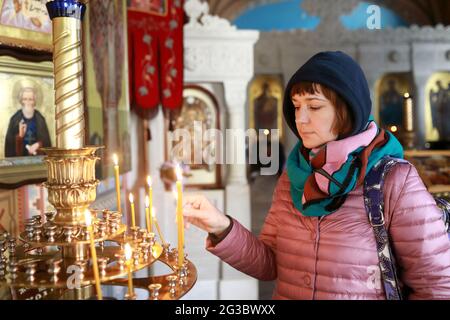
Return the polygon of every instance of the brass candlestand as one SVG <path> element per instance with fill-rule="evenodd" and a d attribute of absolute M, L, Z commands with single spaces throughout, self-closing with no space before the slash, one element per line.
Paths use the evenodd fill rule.
<path fill-rule="evenodd" d="M 48 179 L 45 185 L 48 190 L 48 200 L 57 211 L 45 213 L 45 220 L 39 215 L 25 221 L 25 231 L 16 240 L 5 233 L 0 233 L 0 285 L 7 286 L 14 292 L 13 297 L 19 295 L 26 296 L 26 292 L 41 292 L 36 290 L 50 289 L 47 299 L 95 299 L 95 280 L 90 249 L 90 234 L 86 225 L 85 212 L 96 199 L 96 188 L 99 183 L 95 176 L 95 163 L 99 159 L 95 154 L 100 146 L 84 146 L 84 134 L 85 128 L 83 90 L 83 67 L 81 39 L 81 24 L 86 8 L 86 4 L 70 0 L 57 0 L 46 3 L 53 25 L 53 31 L 56 119 L 56 147 L 43 149 L 47 156 L 45 160 L 48 167 Z M 127 285 L 127 271 L 124 249 L 125 243 L 129 243 L 133 249 L 131 273 L 147 268 L 158 260 L 170 267 L 173 272 L 166 275 L 138 278 L 133 279 L 133 287 L 147 290 L 150 299 L 178 299 L 187 293 L 195 284 L 197 277 L 196 267 L 187 259 L 181 268 L 177 265 L 177 251 L 167 244 L 163 246 L 155 239 L 155 234 L 144 229 L 134 228 L 129 229 L 122 222 L 122 213 L 106 210 L 90 210 L 92 214 L 98 266 L 102 287 Z M 125 297 L 113 297 L 120 299 Z"/>

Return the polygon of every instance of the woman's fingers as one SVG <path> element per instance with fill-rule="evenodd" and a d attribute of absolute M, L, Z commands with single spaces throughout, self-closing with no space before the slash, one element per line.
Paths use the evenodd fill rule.
<path fill-rule="evenodd" d="M 207 217 L 207 213 L 205 211 L 192 208 L 184 208 L 183 212 L 183 216 L 188 217 L 203 219 Z"/>
<path fill-rule="evenodd" d="M 183 208 L 190 206 L 191 206 L 192 202 L 191 197 L 189 196 L 185 196 L 184 195 L 182 204 Z"/>
<path fill-rule="evenodd" d="M 208 200 L 205 196 L 199 195 L 191 195 L 185 197 L 185 202 L 183 208 L 183 215 L 185 218 L 185 227 L 188 228 L 190 224 L 191 224 L 205 231 L 210 232 L 222 227 L 223 223 L 223 219 L 222 215 Z"/>
<path fill-rule="evenodd" d="M 207 232 L 209 232 L 209 227 L 205 224 L 199 219 L 187 217 L 185 221 L 185 225 L 188 230 L 191 224 Z"/>
<path fill-rule="evenodd" d="M 198 210 L 201 203 L 201 199 L 199 199 L 203 196 L 199 195 L 188 195 L 183 198 L 183 207 L 195 206 Z"/>
<path fill-rule="evenodd" d="M 200 197 L 195 197 L 197 198 L 192 199 L 191 204 L 192 208 L 197 209 L 197 210 L 202 209 L 201 202 L 202 204 Z"/>

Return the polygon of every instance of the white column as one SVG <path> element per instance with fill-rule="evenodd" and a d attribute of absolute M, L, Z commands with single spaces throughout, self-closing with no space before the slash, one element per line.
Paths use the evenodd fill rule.
<path fill-rule="evenodd" d="M 238 139 L 242 139 L 238 145 L 227 139 L 226 146 L 225 155 L 232 153 L 238 156 L 239 159 L 234 158 L 232 163 L 227 164 L 228 173 L 227 177 L 225 207 L 226 213 L 231 215 L 239 220 L 246 228 L 251 228 L 251 217 L 249 189 L 246 172 L 246 161 L 245 157 L 246 153 L 244 139 L 244 134 L 246 127 L 245 119 L 246 109 L 246 96 L 248 80 L 242 80 L 240 81 L 229 81 L 224 83 L 224 88 L 229 124 L 226 129 L 234 130 L 238 130 L 241 134 Z M 235 160 L 244 161 L 236 164 Z"/>
<path fill-rule="evenodd" d="M 243 140 L 246 127 L 245 118 L 246 120 L 246 96 L 248 81 L 229 81 L 224 83 L 224 90 L 227 107 L 228 124 L 227 129 L 231 130 L 235 130 L 240 133 L 239 138 Z M 227 162 L 228 175 L 227 184 L 238 184 L 243 185 L 247 184 L 245 158 L 246 153 L 244 141 L 234 139 L 235 141 L 228 139 L 226 141 L 225 160 L 232 158 L 234 159 L 231 164 Z M 230 137 L 230 135 L 226 135 L 226 137 Z"/>
<path fill-rule="evenodd" d="M 225 193 L 225 212 L 237 220 L 244 226 L 250 230 L 251 226 L 250 192 L 247 180 L 246 171 L 246 164 L 240 164 L 232 163 L 228 165 L 228 178 Z M 222 278 L 220 282 L 219 293 L 220 299 L 231 299 L 235 300 L 244 299 L 258 299 L 258 281 L 240 272 L 226 264 L 222 263 Z M 246 116 L 247 109 L 246 104 L 247 88 L 250 78 L 248 79 L 236 80 L 224 82 L 224 89 L 229 123 L 227 129 L 241 129 L 243 134 L 247 126 L 246 125 Z M 230 152 L 229 148 L 240 148 L 235 151 L 245 158 L 245 143 L 238 146 L 232 146 L 227 140 L 225 153 Z"/>

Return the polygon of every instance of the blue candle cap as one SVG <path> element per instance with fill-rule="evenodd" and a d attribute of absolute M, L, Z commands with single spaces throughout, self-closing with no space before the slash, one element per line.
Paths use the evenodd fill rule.
<path fill-rule="evenodd" d="M 50 1 L 46 3 L 47 10 L 51 19 L 59 17 L 69 17 L 78 19 L 83 20 L 86 9 L 86 5 L 75 0 L 53 0 L 55 1 Z"/>

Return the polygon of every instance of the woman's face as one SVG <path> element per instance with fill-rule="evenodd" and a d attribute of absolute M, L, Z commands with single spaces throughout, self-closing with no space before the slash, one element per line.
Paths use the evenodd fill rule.
<path fill-rule="evenodd" d="M 296 127 L 305 147 L 311 149 L 317 148 L 331 141 L 336 140 L 338 135 L 333 133 L 332 130 L 333 125 L 336 118 L 336 110 L 333 104 L 324 96 L 318 87 L 318 92 L 314 94 L 305 93 L 301 95 L 296 94 L 291 98 L 295 108 Z"/>

